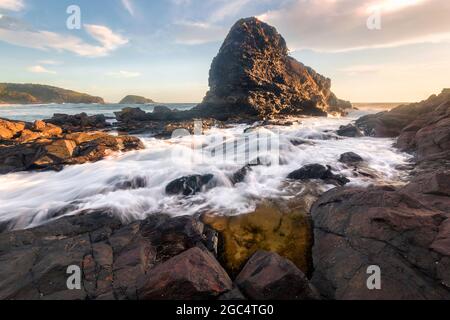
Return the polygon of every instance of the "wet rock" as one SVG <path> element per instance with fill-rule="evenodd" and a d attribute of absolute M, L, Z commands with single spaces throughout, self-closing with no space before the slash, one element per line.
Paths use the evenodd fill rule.
<path fill-rule="evenodd" d="M 243 301 L 247 300 L 247 299 L 238 288 L 233 288 L 232 290 L 220 296 L 218 300 L 227 301 Z"/>
<path fill-rule="evenodd" d="M 183 177 L 175 180 L 169 183 L 166 187 L 166 193 L 169 195 L 178 195 L 191 196 L 203 191 L 206 186 L 213 180 L 214 176 L 210 174 L 205 175 L 195 175 Z"/>
<path fill-rule="evenodd" d="M 130 136 L 112 136 L 101 132 L 79 133 L 64 134 L 62 129 L 55 125 L 46 123 L 42 121 L 37 121 L 33 124 L 25 123 L 22 131 L 17 131 L 12 139 L 6 140 L 6 144 L 0 146 L 0 174 L 19 171 L 40 169 L 49 170 L 61 170 L 64 165 L 77 164 L 98 161 L 115 152 L 122 151 L 124 152 L 134 150 L 143 149 L 144 145 L 138 138 Z"/>
<path fill-rule="evenodd" d="M 237 275 L 249 258 L 258 250 L 266 250 L 277 253 L 290 260 L 305 273 L 309 273 L 311 264 L 310 252 L 312 241 L 310 221 L 307 213 L 309 209 L 302 203 L 291 204 L 293 208 L 280 205 L 267 203 L 259 206 L 253 213 L 236 216 L 222 216 L 210 214 L 202 216 L 202 221 L 207 225 L 218 231 L 220 235 L 219 250 L 218 257 L 227 271 L 232 275 Z"/>
<path fill-rule="evenodd" d="M 277 254 L 264 251 L 258 251 L 252 256 L 236 279 L 236 283 L 245 295 L 254 300 L 317 300 L 319 296 L 303 272 L 298 269 L 292 262 L 281 257 Z"/>
<path fill-rule="evenodd" d="M 232 289 L 232 281 L 217 261 L 210 253 L 199 248 L 193 248 L 157 266 L 149 271 L 142 284 L 138 289 L 138 294 L 139 300 L 200 300 L 213 299 Z"/>
<path fill-rule="evenodd" d="M 349 153 L 345 153 L 340 156 L 339 162 L 350 165 L 356 165 L 362 162 L 364 162 L 364 159 L 360 156 L 357 154 L 353 152 L 347 152 Z"/>
<path fill-rule="evenodd" d="M 170 108 L 166 106 L 158 105 L 159 106 L 155 106 L 153 112 L 155 114 L 169 113 L 174 112 Z"/>
<path fill-rule="evenodd" d="M 204 116 L 224 120 L 234 117 L 263 119 L 286 115 L 311 115 L 326 116 L 327 112 L 334 113 L 345 113 L 346 109 L 351 108 L 351 104 L 338 99 L 331 91 L 331 81 L 288 55 L 288 49 L 285 41 L 276 29 L 261 21 L 256 18 L 248 18 L 240 20 L 232 27 L 219 52 L 212 62 L 209 80 L 210 90 L 206 95 L 203 101 L 196 109 Z"/>
<path fill-rule="evenodd" d="M 352 124 L 350 124 L 346 126 L 341 126 L 337 132 L 338 135 L 344 137 L 361 137 L 365 135 L 358 128 Z"/>
<path fill-rule="evenodd" d="M 324 297 L 331 299 L 368 299 L 372 300 L 387 299 L 401 300 L 408 299 L 450 299 L 450 285 L 448 273 L 442 271 L 450 268 L 450 234 L 449 223 L 450 201 L 447 196 L 420 193 L 406 188 L 398 190 L 394 188 L 374 187 L 369 189 L 357 188 L 336 188 L 326 193 L 316 202 L 311 211 L 314 222 L 315 243 L 313 249 L 314 271 L 312 282 Z M 381 268 L 382 285 L 381 290 L 369 290 L 366 284 L 368 277 L 367 268 L 374 265 Z"/>
<path fill-rule="evenodd" d="M 312 165 L 307 165 L 298 170 L 295 171 L 288 175 L 287 179 L 297 180 L 301 180 L 303 181 L 313 179 L 318 179 L 323 180 L 329 183 L 341 185 L 345 185 L 351 181 L 341 175 L 333 174 L 330 167 L 326 167 L 318 164 L 310 164 Z"/>

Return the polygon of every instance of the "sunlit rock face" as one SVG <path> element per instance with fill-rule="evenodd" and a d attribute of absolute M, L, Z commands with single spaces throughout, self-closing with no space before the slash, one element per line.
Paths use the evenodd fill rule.
<path fill-rule="evenodd" d="M 239 20 L 232 28 L 212 63 L 209 80 L 210 89 L 199 108 L 203 113 L 224 118 L 245 115 L 258 118 L 271 118 L 280 115 L 315 115 L 324 116 L 328 113 L 343 113 L 351 107 L 351 103 L 337 99 L 331 91 L 331 80 L 323 76 L 289 56 L 289 50 L 284 39 L 275 28 L 253 17 Z"/>
<path fill-rule="evenodd" d="M 311 272 L 311 259 L 312 235 L 310 219 L 303 204 L 299 207 L 292 203 L 290 207 L 267 202 L 263 204 L 250 214 L 235 216 L 219 216 L 211 214 L 203 216 L 203 221 L 220 233 L 219 256 L 224 266 L 232 275 L 236 275 L 252 255 L 259 250 L 274 252 L 290 260 L 301 270 L 305 273 Z"/>

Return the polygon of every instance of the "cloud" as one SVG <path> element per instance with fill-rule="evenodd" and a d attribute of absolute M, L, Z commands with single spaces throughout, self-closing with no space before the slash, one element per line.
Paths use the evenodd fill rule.
<path fill-rule="evenodd" d="M 43 73 L 52 74 L 56 74 L 56 72 L 51 70 L 49 70 L 44 67 L 40 65 L 36 65 L 36 66 L 29 67 L 27 70 L 30 72 L 35 73 Z"/>
<path fill-rule="evenodd" d="M 225 19 L 226 18 L 238 15 L 245 5 L 246 5 L 251 1 L 249 0 L 226 0 L 224 4 L 223 5 L 218 7 L 210 16 L 208 20 L 214 22 L 221 21 Z"/>
<path fill-rule="evenodd" d="M 86 25 L 85 28 L 88 34 L 94 39 L 98 41 L 100 45 L 89 44 L 79 37 L 63 34 L 42 30 L 36 30 L 26 25 L 23 21 L 3 15 L 0 19 L 0 40 L 18 46 L 43 50 L 51 50 L 71 52 L 81 56 L 90 57 L 100 57 L 105 56 L 127 43 L 129 41 L 121 36 L 112 32 L 110 29 L 104 26 L 92 25 Z"/>
<path fill-rule="evenodd" d="M 327 51 L 336 52 L 376 48 L 386 48 L 418 43 L 441 42 L 450 40 L 450 1 L 446 0 L 295 0 L 289 5 L 277 10 L 267 12 L 258 18 L 275 26 L 286 38 L 288 43 L 292 50 L 310 49 L 320 51 Z M 370 15 L 380 12 L 381 22 L 381 30 L 368 30 L 367 21 Z"/>
<path fill-rule="evenodd" d="M 22 10 L 25 6 L 23 0 L 0 0 L 0 9 L 3 9 L 13 11 L 18 11 Z"/>
<path fill-rule="evenodd" d="M 223 27 L 203 22 L 197 22 L 184 21 L 175 23 L 175 42 L 181 44 L 191 45 L 195 45 L 224 40 L 223 39 L 226 34 L 227 30 Z"/>
<path fill-rule="evenodd" d="M 51 60 L 41 60 L 40 59 L 39 64 L 48 65 L 61 65 L 62 63 L 61 61 Z"/>
<path fill-rule="evenodd" d="M 87 32 L 95 39 L 102 44 L 105 49 L 109 51 L 115 50 L 115 49 L 128 43 L 130 41 L 120 35 L 113 33 L 113 31 L 107 27 L 99 25 L 91 25 L 85 24 L 84 26 Z"/>
<path fill-rule="evenodd" d="M 110 72 L 106 74 L 109 76 L 110 76 L 118 78 L 133 78 L 140 77 L 141 75 L 139 72 L 123 71 L 124 70 L 116 72 Z"/>
<path fill-rule="evenodd" d="M 128 11 L 131 16 L 134 16 L 135 12 L 134 11 L 134 6 L 131 0 L 121 0 L 122 4 L 127 11 Z"/>

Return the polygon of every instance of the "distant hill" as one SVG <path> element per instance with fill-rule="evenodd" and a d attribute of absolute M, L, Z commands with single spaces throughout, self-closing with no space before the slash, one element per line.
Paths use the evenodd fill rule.
<path fill-rule="evenodd" d="M 140 96 L 132 95 L 128 95 L 119 102 L 121 104 L 143 104 L 154 103 L 154 101 L 150 99 Z"/>
<path fill-rule="evenodd" d="M 0 103 L 23 104 L 55 103 L 105 103 L 102 97 L 89 96 L 90 95 L 73 91 L 45 85 L 31 84 L 22 84 L 0 83 Z"/>

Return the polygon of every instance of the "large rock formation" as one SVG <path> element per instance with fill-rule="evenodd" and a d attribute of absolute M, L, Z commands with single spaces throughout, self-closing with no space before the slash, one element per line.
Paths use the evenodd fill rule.
<path fill-rule="evenodd" d="M 391 111 L 364 117 L 358 120 L 357 124 L 368 134 L 381 137 L 399 136 L 397 146 L 403 150 L 414 152 L 416 161 L 409 184 L 403 187 L 339 188 L 327 192 L 316 202 L 311 211 L 314 224 L 315 245 L 313 249 L 314 271 L 313 282 L 327 299 L 450 299 L 450 215 L 450 90 L 446 89 L 439 95 L 435 95 L 419 103 L 401 106 Z M 367 270 L 372 264 L 381 268 L 381 290 L 369 290 L 366 283 L 369 276 Z"/>
<path fill-rule="evenodd" d="M 352 106 L 349 102 L 341 101 L 330 91 L 331 81 L 288 55 L 288 48 L 284 39 L 275 28 L 255 18 L 240 19 L 232 28 L 225 40 L 218 54 L 213 61 L 210 72 L 209 83 L 210 89 L 203 101 L 196 109 L 200 110 L 202 114 L 222 119 L 245 116 L 259 118 L 270 118 L 279 115 L 316 115 L 323 116 L 330 112 L 341 113 Z"/>
<path fill-rule="evenodd" d="M 59 88 L 51 86 L 32 84 L 22 84 L 0 83 L 0 103 L 21 104 L 59 103 L 73 103 L 77 104 L 86 103 L 86 104 L 93 103 L 104 103 L 103 99 L 99 97 L 91 96 L 87 94 Z"/>

